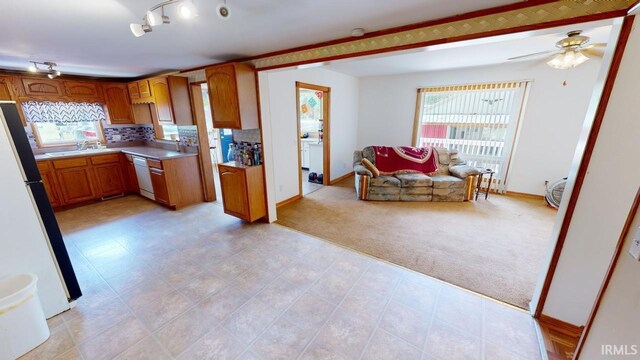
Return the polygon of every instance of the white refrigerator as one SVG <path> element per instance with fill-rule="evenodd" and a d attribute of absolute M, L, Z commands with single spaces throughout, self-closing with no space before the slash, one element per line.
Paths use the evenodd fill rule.
<path fill-rule="evenodd" d="M 21 273 L 35 273 L 38 277 L 37 287 L 45 315 L 49 318 L 70 308 L 70 302 L 81 296 L 80 289 L 55 217 L 46 195 L 28 139 L 14 103 L 0 101 L 0 260 L 0 278 Z"/>

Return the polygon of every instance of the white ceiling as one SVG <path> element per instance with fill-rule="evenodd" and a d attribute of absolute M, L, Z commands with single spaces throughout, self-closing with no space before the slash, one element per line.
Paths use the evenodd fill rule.
<path fill-rule="evenodd" d="M 591 37 L 590 43 L 607 43 L 610 37 L 612 19 L 595 22 L 501 36 L 435 46 L 381 55 L 334 61 L 324 64 L 327 69 L 359 77 L 389 75 L 470 67 L 493 65 L 509 62 L 507 58 L 555 49 L 555 43 L 566 36 L 567 31 L 579 29 L 583 30 L 583 35 Z M 545 55 L 535 58 L 522 59 L 517 61 L 545 60 Z"/>
<path fill-rule="evenodd" d="M 163 71 L 188 68 L 350 36 L 351 29 L 357 27 L 372 31 L 445 17 L 491 7 L 517 2 L 516 0 L 395 0 L 226 0 L 232 15 L 227 21 L 218 18 L 214 9 L 223 0 L 193 0 L 200 16 L 190 21 L 177 19 L 175 4 L 166 12 L 172 19 L 172 25 L 155 27 L 153 32 L 136 39 L 129 30 L 129 24 L 140 20 L 148 8 L 162 0 L 2 0 L 0 15 L 0 69 L 27 69 L 29 60 L 56 62 L 63 73 L 105 76 L 136 76 Z"/>

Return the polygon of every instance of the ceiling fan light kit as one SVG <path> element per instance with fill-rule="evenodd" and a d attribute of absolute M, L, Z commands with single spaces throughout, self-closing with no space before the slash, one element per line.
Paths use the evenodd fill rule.
<path fill-rule="evenodd" d="M 167 0 L 151 7 L 145 14 L 142 19 L 142 23 L 130 23 L 130 29 L 135 37 L 139 37 L 153 30 L 153 27 L 165 24 L 170 24 L 171 21 L 169 16 L 165 15 L 165 6 L 178 5 L 177 14 L 182 18 L 187 19 L 191 19 L 198 16 L 197 12 L 192 0 Z M 230 11 L 225 2 L 218 5 L 216 11 L 219 17 L 225 19 L 229 18 Z M 157 9 L 160 9 L 161 15 L 156 14 Z"/>
<path fill-rule="evenodd" d="M 559 69 L 563 70 L 572 68 L 578 66 L 590 59 L 580 51 L 569 49 L 555 56 L 546 64 L 555 69 Z"/>

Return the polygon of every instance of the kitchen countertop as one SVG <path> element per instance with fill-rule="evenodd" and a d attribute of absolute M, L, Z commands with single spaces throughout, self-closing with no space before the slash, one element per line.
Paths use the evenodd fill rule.
<path fill-rule="evenodd" d="M 249 166 L 239 163 L 235 161 L 231 161 L 224 163 L 220 164 L 220 165 L 237 168 L 249 168 L 262 166 L 262 164 L 258 165 L 253 165 Z"/>
<path fill-rule="evenodd" d="M 148 146 L 135 146 L 133 147 L 124 147 L 100 149 L 90 149 L 79 151 L 65 151 L 61 152 L 57 155 L 51 156 L 47 154 L 39 154 L 35 155 L 35 160 L 52 160 L 88 156 L 95 156 L 103 154 L 116 153 L 121 152 L 127 154 L 160 160 L 164 160 L 176 158 L 194 156 L 198 155 L 197 153 L 185 152 L 181 152 Z"/>

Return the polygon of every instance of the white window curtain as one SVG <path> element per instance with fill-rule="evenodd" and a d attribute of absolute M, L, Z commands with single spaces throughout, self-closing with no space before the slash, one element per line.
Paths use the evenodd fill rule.
<path fill-rule="evenodd" d="M 36 101 L 29 101 L 22 103 L 23 111 L 28 122 L 36 123 L 49 122 L 59 123 L 82 122 L 97 122 L 107 119 L 102 106 L 98 103 L 55 102 L 45 101 L 40 102 Z"/>
<path fill-rule="evenodd" d="M 508 167 L 515 141 L 520 118 L 523 110 L 529 84 L 528 80 L 507 82 L 422 88 L 418 90 L 416 117 L 415 146 L 432 146 L 458 150 L 461 157 L 470 165 L 495 171 L 492 184 L 483 184 L 498 192 L 506 192 Z"/>

